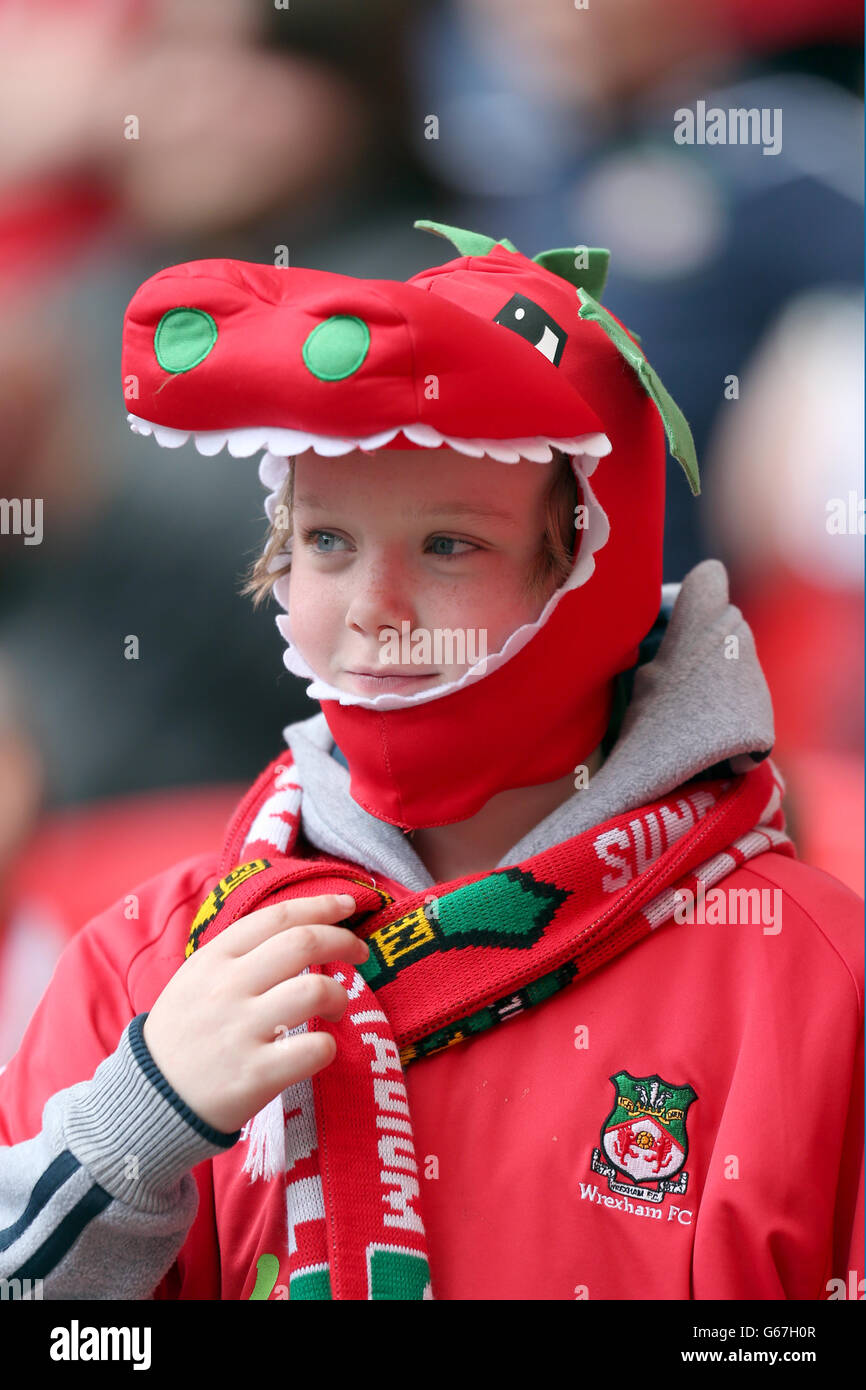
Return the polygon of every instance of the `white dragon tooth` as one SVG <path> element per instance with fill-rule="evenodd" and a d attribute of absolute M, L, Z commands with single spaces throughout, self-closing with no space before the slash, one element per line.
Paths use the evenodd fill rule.
<path fill-rule="evenodd" d="M 198 452 L 205 456 L 214 456 L 222 450 L 228 438 L 228 432 L 222 432 L 208 431 L 206 432 L 196 432 L 194 436 L 195 446 Z"/>
<path fill-rule="evenodd" d="M 435 449 L 443 444 L 470 457 L 489 456 L 513 465 L 523 456 L 541 463 L 549 462 L 554 449 L 579 459 L 584 475 L 591 476 L 600 460 L 612 451 L 610 439 L 601 431 L 568 438 L 539 437 L 512 439 L 474 439 L 443 435 L 433 427 L 418 422 L 400 427 L 393 427 L 368 436 L 348 439 L 280 427 L 252 427 L 221 431 L 185 431 L 162 425 L 128 413 L 127 420 L 133 433 L 143 436 L 153 435 L 161 447 L 178 448 L 192 436 L 197 451 L 206 456 L 215 456 L 227 444 L 232 457 L 249 457 L 262 447 L 266 451 L 259 465 L 259 478 L 275 495 L 285 479 L 291 457 L 312 450 L 324 457 L 338 457 L 355 450 L 374 451 L 389 443 L 401 431 L 411 443 Z"/>
<path fill-rule="evenodd" d="M 153 434 L 161 448 L 176 448 L 182 446 L 190 438 L 190 432 L 155 424 L 153 424 Z"/>
<path fill-rule="evenodd" d="M 370 450 L 379 448 L 393 439 L 399 431 L 399 426 L 391 429 L 385 430 L 373 435 L 362 438 L 358 441 L 358 447 L 366 450 Z"/>
<path fill-rule="evenodd" d="M 230 431 L 228 435 L 228 449 L 232 457 L 249 457 L 265 444 L 266 429 L 262 428 L 238 428 Z"/>
<path fill-rule="evenodd" d="M 506 463 L 517 463 L 521 457 L 518 450 L 504 441 L 488 440 L 485 444 L 485 452 L 493 458 Z"/>
<path fill-rule="evenodd" d="M 267 436 L 266 447 L 270 453 L 279 456 L 286 457 L 307 451 L 310 447 L 311 436 L 307 432 L 283 427 L 276 427 L 267 429 Z"/>
<path fill-rule="evenodd" d="M 444 438 L 440 432 L 433 427 L 419 423 L 404 426 L 402 432 L 411 442 L 424 447 L 437 447 L 442 443 Z"/>
<path fill-rule="evenodd" d="M 358 441 L 324 436 L 315 436 L 313 445 L 315 452 L 324 457 L 339 457 L 358 447 Z"/>
<path fill-rule="evenodd" d="M 444 437 L 442 440 L 456 451 L 472 457 L 482 457 L 484 454 L 483 441 L 465 439 L 454 437 Z"/>
<path fill-rule="evenodd" d="M 546 440 L 538 438 L 534 439 L 523 439 L 510 441 L 519 452 L 522 457 L 541 463 L 549 462 L 553 456 L 551 447 Z"/>
<path fill-rule="evenodd" d="M 606 434 L 599 432 L 580 436 L 569 442 L 571 446 L 571 452 L 577 452 L 591 455 L 597 458 L 606 457 L 612 450 L 612 446 Z"/>

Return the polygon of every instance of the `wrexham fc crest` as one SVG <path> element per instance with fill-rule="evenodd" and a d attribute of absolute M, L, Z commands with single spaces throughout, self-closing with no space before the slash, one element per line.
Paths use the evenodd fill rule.
<path fill-rule="evenodd" d="M 626 1070 L 609 1077 L 616 1090 L 615 1105 L 601 1130 L 601 1149 L 594 1149 L 591 1166 L 594 1171 L 607 1178 L 611 1191 L 660 1203 L 666 1193 L 685 1193 L 689 1175 L 683 1170 L 688 1151 L 686 1120 L 688 1109 L 697 1096 L 691 1085 L 675 1086 L 656 1075 L 636 1079 Z"/>

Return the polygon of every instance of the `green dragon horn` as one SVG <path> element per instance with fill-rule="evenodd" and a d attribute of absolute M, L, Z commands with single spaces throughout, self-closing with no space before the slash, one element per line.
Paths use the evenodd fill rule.
<path fill-rule="evenodd" d="M 472 256 L 481 256 L 489 254 L 495 246 L 500 245 L 513 252 L 519 254 L 516 247 L 508 239 L 503 238 L 498 241 L 483 234 L 427 220 L 416 220 L 412 225 L 418 229 L 428 231 L 451 241 L 461 255 Z"/>
<path fill-rule="evenodd" d="M 611 253 L 607 249 L 579 246 L 552 249 L 538 253 L 532 259 L 542 267 L 590 293 L 595 299 L 600 300 L 606 283 Z"/>
<path fill-rule="evenodd" d="M 694 496 L 700 494 L 700 479 L 693 436 L 685 417 L 640 349 L 631 339 L 619 323 L 584 289 L 578 288 L 580 303 L 579 316 L 599 325 L 637 374 L 642 385 L 653 401 L 664 424 L 671 453 L 683 468 Z"/>
<path fill-rule="evenodd" d="M 553 249 L 538 253 L 532 259 L 544 269 L 559 276 L 576 286 L 585 288 L 600 300 L 607 277 L 610 254 L 606 249 L 579 246 Z M 413 225 L 417 229 L 428 231 L 451 241 L 461 255 L 472 256 L 488 255 L 497 245 L 519 254 L 513 243 L 507 237 L 496 240 L 484 234 L 427 220 L 416 220 Z"/>

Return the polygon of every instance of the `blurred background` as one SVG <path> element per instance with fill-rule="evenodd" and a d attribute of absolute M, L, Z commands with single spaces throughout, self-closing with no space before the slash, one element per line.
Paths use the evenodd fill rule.
<path fill-rule="evenodd" d="M 237 589 L 265 537 L 264 494 L 252 460 L 160 449 L 129 432 L 119 376 L 123 311 L 139 283 L 165 265 L 217 255 L 271 263 L 284 246 L 292 263 L 365 277 L 405 278 L 457 253 L 411 226 L 423 217 L 507 238 L 529 255 L 564 244 L 606 246 L 613 252 L 605 303 L 641 335 L 646 353 L 692 424 L 706 489 L 697 505 L 670 464 L 665 579 L 676 580 L 707 554 L 725 559 L 774 696 L 778 763 L 789 784 L 789 819 L 801 855 L 863 892 L 863 344 L 862 7 L 853 0 L 368 0 L 39 0 L 0 0 L 0 498 L 43 498 L 44 533 L 39 545 L 0 533 L 0 1066 L 12 1055 L 68 936 L 136 883 L 175 861 L 215 846 L 235 801 L 282 745 L 282 727 L 317 710 L 284 666 L 274 603 L 255 613 Z M 676 144 L 673 111 L 708 106 L 782 109 L 782 151 L 766 156 L 760 145 Z M 139 660 L 123 659 L 126 635 L 139 636 Z"/>

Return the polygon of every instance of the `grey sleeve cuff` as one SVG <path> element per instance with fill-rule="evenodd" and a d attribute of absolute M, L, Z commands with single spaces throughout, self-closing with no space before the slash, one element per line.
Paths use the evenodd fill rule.
<path fill-rule="evenodd" d="M 205 1123 L 172 1088 L 149 1053 L 142 1031 L 148 1013 L 140 1013 L 127 1025 L 114 1052 L 101 1061 L 91 1080 L 75 1084 L 66 1091 L 61 1123 L 64 1144 L 92 1177 L 113 1197 L 142 1212 L 163 1212 L 177 1202 L 177 1184 L 194 1166 L 235 1145 L 242 1131 L 225 1134 Z"/>

